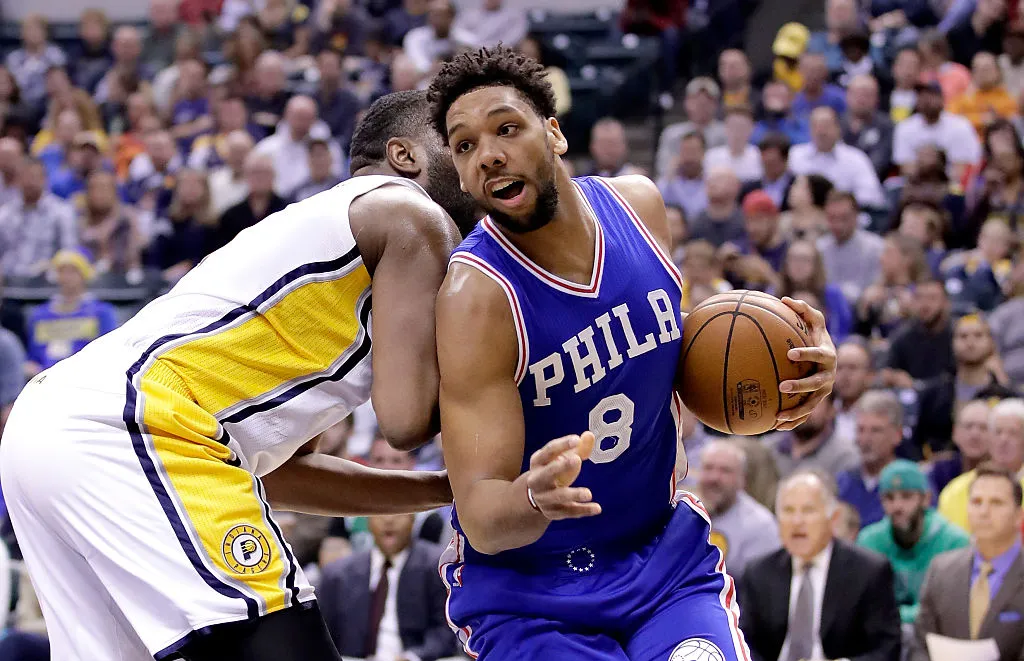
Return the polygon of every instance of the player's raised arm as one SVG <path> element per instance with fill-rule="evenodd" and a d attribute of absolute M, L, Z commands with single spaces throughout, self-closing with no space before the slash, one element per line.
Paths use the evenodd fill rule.
<path fill-rule="evenodd" d="M 438 297 L 437 312 L 438 357 L 441 376 L 440 399 L 443 449 L 461 525 L 474 549 L 489 555 L 531 544 L 540 538 L 551 520 L 600 514 L 600 505 L 591 502 L 590 490 L 565 486 L 578 476 L 582 461 L 574 449 L 581 443 L 577 435 L 554 440 L 530 457 L 529 471 L 522 472 L 525 430 L 521 401 L 514 375 L 519 352 L 509 303 L 497 285 L 472 266 L 455 263 Z"/>
<path fill-rule="evenodd" d="M 435 299 L 446 272 L 449 257 L 459 240 L 458 230 L 445 212 L 423 195 L 403 186 L 394 185 L 381 187 L 355 200 L 349 208 L 352 229 L 372 279 L 373 380 L 372 401 L 382 433 L 392 446 L 405 450 L 414 449 L 434 436 L 440 428 L 437 413 L 438 379 L 435 334 Z"/>

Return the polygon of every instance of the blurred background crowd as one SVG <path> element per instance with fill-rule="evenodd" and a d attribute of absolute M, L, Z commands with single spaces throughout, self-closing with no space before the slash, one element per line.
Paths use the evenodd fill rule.
<path fill-rule="evenodd" d="M 630 0 L 529 8 L 513 0 L 154 0 L 141 20 L 113 20 L 104 10 L 84 6 L 76 21 L 56 22 L 25 10 L 0 26 L 0 422 L 27 379 L 114 328 L 247 226 L 346 179 L 348 142 L 364 108 L 383 93 L 426 87 L 440 63 L 464 49 L 505 43 L 545 63 L 571 150 L 567 163 L 577 175 L 645 174 L 657 182 L 668 207 L 675 259 L 684 276 L 684 310 L 728 288 L 749 288 L 803 299 L 823 311 L 839 352 L 834 394 L 797 430 L 754 438 L 724 438 L 684 414 L 679 479 L 707 505 L 743 611 L 740 623 L 755 661 L 814 659 L 929 660 L 925 635 L 996 639 L 1001 661 L 1024 661 L 1024 560 L 1021 556 L 1024 414 L 1024 3 L 1013 0 Z M 445 619 L 445 590 L 435 566 L 450 533 L 448 510 L 414 516 L 335 520 L 279 512 L 281 526 L 316 584 L 333 638 L 346 657 L 425 661 L 460 654 Z M 49 658 L 43 622 L 8 522 L 0 575 L 0 613 L 9 605 L 0 661 Z M 441 468 L 440 440 L 412 454 L 395 451 L 377 435 L 371 406 L 322 436 L 321 450 L 383 468 Z M 793 627 L 798 622 L 804 605 L 814 627 Z"/>

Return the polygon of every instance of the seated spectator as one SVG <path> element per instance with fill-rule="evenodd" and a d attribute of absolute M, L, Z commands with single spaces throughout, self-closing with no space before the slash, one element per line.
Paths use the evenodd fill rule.
<path fill-rule="evenodd" d="M 747 457 L 740 446 L 725 439 L 711 441 L 701 449 L 700 470 L 697 485 L 698 492 L 713 521 L 711 541 L 720 549 L 730 575 L 736 578 L 740 577 L 748 563 L 759 556 L 775 551 L 780 547 L 777 524 L 770 510 L 759 503 L 744 491 L 747 472 Z"/>
<path fill-rule="evenodd" d="M 66 57 L 61 49 L 47 40 L 48 23 L 45 17 L 37 12 L 25 15 L 21 22 L 21 47 L 9 53 L 6 58 L 6 65 L 17 82 L 21 100 L 36 112 L 41 115 L 45 108 L 47 92 L 45 79 L 47 71 L 52 67 L 63 67 L 66 63 Z"/>
<path fill-rule="evenodd" d="M 127 180 L 131 162 L 146 151 L 145 140 L 147 133 L 161 128 L 160 122 L 156 115 L 156 111 L 151 99 L 146 93 L 138 92 L 129 96 L 126 102 L 126 117 L 127 123 L 126 130 L 115 139 L 113 147 L 113 159 L 115 171 L 119 180 Z"/>
<path fill-rule="evenodd" d="M 275 180 L 276 192 L 283 198 L 291 198 L 300 186 L 310 178 L 308 152 L 308 146 L 313 140 L 326 142 L 332 159 L 331 170 L 333 175 L 340 177 L 342 170 L 342 159 L 340 148 L 330 137 L 330 130 L 318 117 L 318 110 L 315 102 L 309 96 L 296 96 L 288 101 L 283 119 L 274 135 L 266 137 L 256 145 L 255 151 L 269 156 L 273 161 L 276 173 Z"/>
<path fill-rule="evenodd" d="M 932 461 L 928 475 L 933 499 L 937 503 L 939 495 L 952 480 L 975 469 L 988 458 L 988 424 L 990 405 L 988 401 L 981 399 L 975 399 L 966 403 L 956 411 L 952 434 L 952 441 L 955 449 L 951 452 L 941 453 Z"/>
<path fill-rule="evenodd" d="M 718 78 L 722 88 L 722 99 L 723 107 L 727 110 L 734 107 L 745 107 L 752 111 L 760 105 L 760 94 L 751 84 L 752 72 L 750 62 L 746 54 L 741 49 L 726 49 L 719 55 L 718 70 Z"/>
<path fill-rule="evenodd" d="M 842 115 L 846 109 L 845 95 L 840 87 L 828 83 L 829 73 L 825 57 L 819 54 L 809 52 L 800 57 L 800 71 L 803 81 L 802 88 L 793 101 L 792 114 L 799 119 L 811 120 L 812 111 L 821 107 L 827 107 L 832 109 L 836 116 Z"/>
<path fill-rule="evenodd" d="M 905 204 L 899 216 L 899 223 L 896 231 L 901 235 L 916 242 L 924 251 L 925 260 L 930 273 L 937 276 L 942 272 L 941 265 L 946 256 L 946 252 L 942 237 L 944 226 L 942 213 L 938 207 L 928 201 L 913 201 Z"/>
<path fill-rule="evenodd" d="M 269 82 L 257 73 L 257 63 L 260 57 L 266 50 L 266 41 L 255 16 L 245 15 L 239 20 L 236 28 L 228 35 L 222 47 L 222 55 L 224 63 L 216 67 L 210 74 L 210 81 L 221 81 L 228 84 L 233 94 L 243 94 L 247 96 Z M 284 84 L 284 72 L 282 68 L 280 85 Z M 270 73 L 266 69 L 261 73 Z M 226 0 L 230 2 L 237 0 Z"/>
<path fill-rule="evenodd" d="M 679 149 L 674 166 L 659 178 L 657 183 L 666 204 L 678 206 L 684 210 L 687 219 L 694 219 L 705 210 L 708 204 L 704 165 L 706 143 L 702 133 L 695 131 L 684 136 L 679 143 Z"/>
<path fill-rule="evenodd" d="M 794 175 L 819 174 L 830 179 L 837 189 L 851 192 L 860 206 L 874 208 L 884 208 L 886 204 L 884 193 L 873 165 L 867 155 L 859 149 L 845 144 L 841 141 L 841 132 L 837 114 L 832 108 L 822 107 L 811 112 L 811 143 L 793 146 L 790 152 L 789 166 Z"/>
<path fill-rule="evenodd" d="M 475 44 L 476 36 L 468 32 L 456 22 L 456 8 L 451 0 L 430 0 L 428 6 L 427 25 L 411 30 L 403 40 L 403 49 L 421 73 L 425 74 L 432 70 L 436 62 L 441 61 L 465 48 L 472 48 Z"/>
<path fill-rule="evenodd" d="M 785 232 L 795 238 L 816 241 L 829 232 L 826 214 L 824 210 L 829 193 L 834 189 L 832 182 L 821 174 L 795 176 L 786 198 L 786 206 L 788 210 L 783 213 L 782 224 Z"/>
<path fill-rule="evenodd" d="M 898 610 L 894 598 L 892 569 L 884 558 L 834 538 L 833 527 L 837 520 L 837 502 L 823 478 L 815 473 L 798 472 L 780 483 L 776 506 L 783 549 L 750 563 L 738 584 L 739 601 L 743 606 L 740 617 L 740 627 L 754 659 L 763 660 L 864 658 L 882 661 L 897 661 L 900 657 L 900 634 Z"/>
<path fill-rule="evenodd" d="M 894 393 L 883 390 L 872 390 L 864 393 L 855 406 L 856 425 L 855 442 L 860 452 L 861 463 L 859 468 L 841 473 L 837 475 L 838 497 L 858 509 L 863 527 L 883 519 L 883 512 L 878 488 L 880 474 L 896 457 L 896 449 L 901 443 L 903 432 L 903 407 Z"/>
<path fill-rule="evenodd" d="M 788 158 L 790 143 L 787 137 L 781 133 L 769 133 L 758 144 L 762 174 L 761 178 L 747 183 L 741 191 L 741 197 L 755 190 L 763 190 L 771 199 L 777 208 L 784 210 L 788 209 L 788 197 L 795 179 L 794 175 L 788 170 Z M 789 225 L 784 225 L 784 231 L 788 230 Z"/>
<path fill-rule="evenodd" d="M 132 273 L 134 278 L 140 278 L 142 238 L 136 215 L 132 209 L 119 200 L 116 179 L 112 173 L 102 170 L 96 170 L 87 177 L 85 193 L 79 206 L 79 217 L 78 230 L 80 243 L 95 259 L 95 271 L 101 274 L 110 272 L 124 274 Z"/>
<path fill-rule="evenodd" d="M 820 310 L 825 316 L 829 333 L 835 343 L 842 343 L 853 330 L 854 322 L 853 310 L 839 287 L 827 281 L 823 257 L 812 242 L 807 240 L 797 240 L 788 244 L 784 261 L 780 268 L 779 286 L 773 293 L 780 298 L 786 296 L 793 297 L 797 292 L 808 291 L 814 294 L 822 304 Z"/>
<path fill-rule="evenodd" d="M 174 175 L 182 166 L 181 157 L 177 152 L 171 135 L 166 131 L 154 131 L 146 137 L 146 153 L 140 155 L 131 162 L 126 185 L 126 197 L 128 202 L 160 216 L 169 204 L 174 185 Z"/>
<path fill-rule="evenodd" d="M 979 52 L 997 53 L 1001 50 L 1006 26 L 1006 0 L 977 0 L 974 11 L 969 21 L 950 29 L 947 36 L 953 60 L 967 66 Z"/>
<path fill-rule="evenodd" d="M 841 435 L 835 425 L 835 413 L 834 398 L 828 397 L 819 404 L 803 424 L 788 432 L 776 432 L 764 437 L 764 442 L 771 447 L 779 474 L 783 479 L 796 472 L 817 469 L 832 475 L 856 469 L 860 466 L 860 457 L 851 437 Z"/>
<path fill-rule="evenodd" d="M 216 103 L 216 122 L 214 133 L 198 136 L 193 143 L 187 164 L 191 168 L 205 171 L 217 169 L 226 162 L 228 151 L 228 136 L 237 131 L 247 132 L 250 136 L 257 130 L 249 131 L 248 113 L 243 98 L 233 96 L 229 96 Z"/>
<path fill-rule="evenodd" d="M 929 661 L 926 637 L 930 633 L 960 639 L 994 639 L 999 651 L 998 661 L 1018 661 L 1024 645 L 1024 621 L 1018 616 L 1024 609 L 1024 558 L 1021 554 L 1022 491 L 1013 474 L 1002 468 L 985 464 L 979 469 L 969 488 L 968 516 L 974 533 L 971 546 L 939 556 L 932 563 L 925 578 L 921 592 L 919 613 L 915 625 L 916 644 L 910 661 Z"/>
<path fill-rule="evenodd" d="M 894 127 L 893 123 L 879 108 L 879 88 L 877 80 L 869 74 L 852 77 L 847 90 L 847 112 L 842 119 L 842 138 L 844 142 L 864 152 L 870 159 L 879 180 L 884 180 L 889 174 L 892 164 L 892 146 Z"/>
<path fill-rule="evenodd" d="M 996 118 L 1008 119 L 1017 114 L 1017 101 L 1007 90 L 1003 84 L 1001 73 L 994 55 L 986 51 L 974 56 L 972 64 L 972 86 L 966 93 L 952 100 L 948 107 L 950 112 L 967 118 L 981 137 L 985 129 Z"/>
<path fill-rule="evenodd" d="M 75 197 L 85 190 L 87 178 L 94 172 L 105 170 L 112 170 L 111 164 L 101 154 L 97 138 L 91 132 L 81 131 L 74 138 L 64 166 L 58 169 L 52 176 L 50 180 L 50 191 L 62 199 L 71 201 Z"/>
<path fill-rule="evenodd" d="M 885 239 L 876 281 L 863 292 L 855 308 L 860 334 L 876 339 L 888 339 L 911 315 L 917 284 L 928 278 L 928 268 L 923 249 L 915 239 L 896 233 L 890 233 Z"/>
<path fill-rule="evenodd" d="M 987 219 L 1002 219 L 1015 234 L 1024 233 L 1024 151 L 1019 135 L 1013 125 L 1004 121 L 997 121 L 986 130 L 984 146 L 987 165 L 976 187 L 970 191 L 972 200 L 967 227 L 975 232 Z"/>
<path fill-rule="evenodd" d="M 151 0 L 149 9 L 148 22 L 148 29 L 142 50 L 141 61 L 148 70 L 155 72 L 170 66 L 174 59 L 175 45 L 180 30 L 186 29 L 178 22 L 177 7 L 177 0 Z"/>
<path fill-rule="evenodd" d="M 1009 258 L 1014 237 L 1006 223 L 1002 219 L 994 218 L 983 223 L 978 239 L 978 248 L 952 255 L 943 262 L 942 272 L 948 290 L 953 293 L 963 308 L 980 310 L 986 312 L 993 310 L 1004 299 L 1004 292 L 1008 286 L 1013 266 Z"/>
<path fill-rule="evenodd" d="M 240 232 L 272 214 L 285 208 L 287 202 L 273 191 L 276 172 L 273 159 L 267 154 L 263 154 L 253 151 L 246 159 L 244 167 L 248 193 L 243 201 L 225 211 L 213 233 L 209 253 L 227 244 Z"/>
<path fill-rule="evenodd" d="M 908 46 L 901 49 L 896 55 L 891 70 L 893 81 L 893 88 L 889 96 L 888 105 L 890 118 L 894 124 L 898 124 L 914 114 L 917 103 L 917 91 L 922 73 L 922 57 L 916 47 Z"/>
<path fill-rule="evenodd" d="M 841 343 L 837 350 L 837 363 L 834 389 L 836 414 L 836 432 L 845 438 L 854 439 L 856 434 L 856 406 L 863 394 L 869 390 L 875 379 L 875 375 L 869 351 L 865 342 L 858 337 Z"/>
<path fill-rule="evenodd" d="M 105 13 L 100 9 L 87 8 L 81 14 L 79 20 L 79 32 L 80 44 L 68 53 L 68 64 L 74 86 L 92 94 L 105 73 L 113 64 L 110 48 L 110 23 Z"/>
<path fill-rule="evenodd" d="M 1002 400 L 991 408 L 989 416 L 989 455 L 992 464 L 1016 477 L 1017 481 L 1024 486 L 1024 400 L 1012 398 Z M 938 510 L 947 519 L 970 533 L 972 532 L 970 516 L 970 495 L 971 485 L 977 477 L 982 467 L 951 480 L 939 495 Z"/>
<path fill-rule="evenodd" d="M 818 239 L 817 247 L 824 259 L 827 281 L 838 286 L 851 304 L 859 300 L 863 291 L 872 284 L 880 267 L 881 255 L 884 249 L 884 241 L 881 237 L 858 227 L 858 209 L 856 200 L 851 193 L 834 190 L 828 194 L 825 209 L 829 234 Z"/>
<path fill-rule="evenodd" d="M 281 52 L 290 59 L 296 60 L 309 54 L 312 37 L 312 27 L 310 19 L 310 8 L 304 4 L 288 0 L 267 0 L 256 14 L 257 19 L 270 49 Z M 331 16 L 330 8 L 337 4 L 333 2 L 319 3 L 320 13 Z"/>
<path fill-rule="evenodd" d="M 755 125 L 750 141 L 755 144 L 760 144 L 767 135 L 775 132 L 784 134 L 789 140 L 791 145 L 807 143 L 810 139 L 808 120 L 794 117 L 791 112 L 792 99 L 793 93 L 783 81 L 775 80 L 766 83 L 763 89 L 762 98 L 761 116 Z"/>
<path fill-rule="evenodd" d="M 479 0 L 480 6 L 466 9 L 460 12 L 455 22 L 455 26 L 474 36 L 474 43 L 479 46 L 493 47 L 499 44 L 517 44 L 525 38 L 529 29 L 529 22 L 525 11 L 522 7 L 512 6 L 502 0 Z"/>
<path fill-rule="evenodd" d="M 17 198 L 20 194 L 18 178 L 18 172 L 24 161 L 24 148 L 21 142 L 13 138 L 5 137 L 0 139 L 0 208 Z"/>
<path fill-rule="evenodd" d="M 556 66 L 546 65 L 545 69 L 546 79 L 551 86 L 555 99 L 556 117 L 562 118 L 571 109 L 572 103 L 571 91 L 568 77 L 563 69 Z M 540 42 L 536 38 L 528 37 L 517 44 L 516 49 L 519 53 L 536 61 L 542 65 L 546 62 Z"/>
<path fill-rule="evenodd" d="M 886 225 L 898 227 L 901 213 L 907 204 L 918 203 L 941 209 L 945 216 L 942 223 L 944 240 L 950 250 L 974 244 L 977 232 L 967 219 L 967 200 L 960 182 L 952 180 L 945 152 L 933 145 L 923 145 L 916 151 L 916 159 L 906 166 L 904 176 L 891 178 L 888 183 L 893 194 L 895 217 Z"/>
<path fill-rule="evenodd" d="M 316 32 L 313 42 L 313 53 L 326 49 L 333 50 L 344 56 L 361 56 L 365 54 L 365 49 L 372 27 L 372 21 L 361 6 L 348 0 L 328 0 L 319 4 L 316 14 L 315 23 Z"/>
<path fill-rule="evenodd" d="M 111 47 L 114 60 L 113 66 L 106 74 L 97 85 L 94 97 L 97 103 L 102 104 L 112 101 L 116 101 L 119 94 L 124 94 L 127 90 L 123 89 L 126 81 L 142 81 L 149 80 L 153 71 L 143 64 L 142 56 L 143 48 L 141 36 L 135 27 L 124 25 L 115 30 Z"/>
<path fill-rule="evenodd" d="M 342 181 L 342 177 L 334 173 L 332 166 L 333 164 L 329 141 L 322 139 L 312 139 L 308 146 L 308 165 L 310 176 L 309 180 L 298 188 L 294 195 L 294 201 L 300 201 L 332 188 Z"/>
<path fill-rule="evenodd" d="M 689 232 L 685 212 L 679 207 L 671 205 L 666 205 L 666 219 L 668 223 L 671 243 L 670 257 L 677 266 L 681 264 L 685 250 L 684 245 L 689 237 Z"/>
<path fill-rule="evenodd" d="M 14 127 L 20 124 L 23 131 L 27 134 L 29 130 L 37 125 L 37 113 L 21 100 L 21 93 L 17 82 L 12 73 L 5 64 L 0 64 L 0 125 L 6 133 L 11 131 Z"/>
<path fill-rule="evenodd" d="M 951 54 L 950 45 L 945 35 L 937 30 L 928 30 L 922 34 L 918 42 L 918 49 L 921 56 L 922 66 L 920 81 L 924 86 L 938 85 L 944 101 L 948 102 L 966 92 L 971 84 L 970 70 L 963 64 L 951 61 Z M 969 56 L 965 62 L 971 61 Z"/>
<path fill-rule="evenodd" d="M 26 372 L 31 376 L 78 352 L 94 339 L 115 329 L 118 325 L 114 308 L 111 304 L 96 299 L 87 294 L 87 283 L 95 275 L 89 253 L 83 249 L 64 249 L 57 252 L 51 262 L 59 292 L 50 300 L 34 310 L 27 319 L 26 328 L 28 339 Z"/>
<path fill-rule="evenodd" d="M 214 126 L 207 94 L 205 65 L 196 60 L 190 60 L 179 64 L 180 71 L 174 94 L 170 119 L 171 134 L 176 140 L 178 149 L 181 154 L 188 154 L 197 136 L 213 131 Z"/>
<path fill-rule="evenodd" d="M 745 234 L 740 239 L 724 244 L 720 251 L 720 259 L 726 270 L 726 277 L 743 288 L 764 291 L 777 289 L 780 285 L 779 276 L 789 243 L 779 229 L 779 211 L 765 191 L 753 191 L 744 197 L 742 206 Z"/>
<path fill-rule="evenodd" d="M 286 89 L 286 59 L 277 51 L 267 51 L 260 54 L 255 63 L 253 74 L 255 83 L 254 94 L 246 98 L 246 105 L 250 113 L 251 121 L 255 124 L 260 135 L 253 138 L 257 138 L 274 133 L 283 116 L 286 105 L 291 96 Z"/>
<path fill-rule="evenodd" d="M 700 133 L 704 139 L 704 150 L 726 144 L 725 125 L 717 119 L 721 91 L 718 85 L 712 78 L 700 77 L 691 80 L 686 86 L 684 105 L 687 121 L 666 126 L 659 137 L 655 161 L 655 172 L 659 179 L 673 174 L 681 148 L 683 138 L 695 132 Z"/>
<path fill-rule="evenodd" d="M 750 142 L 753 129 L 753 120 L 749 108 L 741 106 L 733 106 L 726 109 L 725 121 L 726 145 L 710 148 L 705 155 L 704 169 L 708 171 L 721 166 L 730 168 L 742 182 L 756 181 L 762 177 L 763 173 L 759 149 Z"/>
<path fill-rule="evenodd" d="M 684 255 L 682 262 L 683 279 L 682 284 L 682 301 L 681 306 L 684 311 L 688 311 L 710 296 L 732 290 L 733 286 L 722 278 L 721 267 L 717 259 L 715 246 L 705 240 L 694 240 L 685 244 Z"/>
<path fill-rule="evenodd" d="M 57 110 L 62 105 L 55 100 L 51 105 L 52 114 L 48 114 L 43 123 L 43 127 L 32 142 L 31 152 L 47 164 L 49 174 L 55 172 L 60 164 L 64 162 L 71 141 L 81 130 L 89 130 L 96 136 L 101 149 L 106 149 L 106 139 L 94 107 L 89 100 L 85 99 L 86 103 L 90 104 L 90 108 L 80 108 L 74 105 Z M 51 78 L 64 77 L 64 73 L 51 74 Z M 91 117 L 90 124 L 86 123 L 86 117 Z"/>
<path fill-rule="evenodd" d="M 994 339 L 1005 370 L 1011 382 L 1016 386 L 1024 385 L 1024 261 L 1019 253 L 1005 284 L 1005 290 L 1008 300 L 998 306 L 988 318 Z"/>
<path fill-rule="evenodd" d="M 997 57 L 1004 84 L 1009 93 L 1015 99 L 1019 98 L 1024 90 L 1024 23 L 1019 20 L 1011 25 L 1004 36 L 1002 53 Z"/>
<path fill-rule="evenodd" d="M 243 130 L 237 130 L 226 136 L 225 143 L 226 150 L 225 157 L 225 163 L 211 172 L 208 179 L 211 193 L 211 204 L 214 217 L 218 218 L 229 208 L 243 201 L 248 194 L 248 187 L 244 171 L 244 164 L 254 146 L 251 136 Z"/>
<path fill-rule="evenodd" d="M 362 103 L 356 94 L 350 89 L 342 68 L 342 57 L 334 50 L 323 50 L 316 56 L 317 68 L 319 75 L 318 85 L 313 97 L 319 107 L 320 115 L 329 128 L 331 134 L 338 142 L 343 151 L 347 152 L 358 114 L 362 108 Z"/>
<path fill-rule="evenodd" d="M 77 246 L 76 224 L 73 211 L 69 205 L 47 191 L 47 179 L 44 165 L 36 159 L 25 159 L 19 170 L 20 196 L 0 209 L 0 264 L 3 276 L 28 278 L 38 276 L 47 270 L 54 255 L 62 249 L 71 249 Z"/>
<path fill-rule="evenodd" d="M 174 62 L 169 66 L 157 72 L 154 77 L 151 90 L 153 100 L 161 116 L 171 116 L 175 99 L 175 90 L 178 85 L 182 63 L 193 61 L 204 61 L 197 35 L 190 31 L 182 31 L 178 36 L 176 41 Z"/>
<path fill-rule="evenodd" d="M 625 131 L 622 123 L 613 118 L 604 118 L 597 121 L 592 128 L 589 148 L 591 160 L 582 170 L 581 176 L 615 177 L 631 174 L 642 174 L 642 170 L 629 162 L 629 148 Z"/>
<path fill-rule="evenodd" d="M 332 639 L 340 652 L 349 657 L 385 659 L 416 659 L 432 661 L 455 653 L 455 639 L 445 620 L 446 591 L 437 570 L 440 548 L 412 538 L 413 514 L 371 516 L 369 525 L 374 541 L 372 549 L 356 553 L 325 567 L 318 595 L 318 602 Z"/>
<path fill-rule="evenodd" d="M 427 22 L 427 12 L 428 0 L 402 0 L 401 5 L 388 11 L 384 18 L 384 36 L 388 44 L 392 46 L 400 46 L 406 34 L 412 29 L 425 26 Z"/>
<path fill-rule="evenodd" d="M 888 387 L 911 388 L 918 382 L 932 379 L 955 372 L 955 361 L 952 351 L 953 336 L 949 300 L 942 282 L 936 279 L 925 279 L 914 286 L 912 304 L 906 307 L 912 316 L 892 335 L 886 366 L 881 378 L 882 383 Z"/>
<path fill-rule="evenodd" d="M 694 239 L 704 239 L 717 248 L 730 241 L 735 242 L 740 240 L 745 232 L 743 214 L 737 200 L 740 189 L 740 182 L 732 170 L 726 167 L 720 167 L 708 172 L 706 181 L 707 207 L 697 214 L 690 227 L 690 236 Z"/>
<path fill-rule="evenodd" d="M 833 73 L 833 77 L 838 84 L 844 88 L 848 87 L 852 80 L 859 76 L 869 76 L 876 79 L 880 76 L 887 73 L 887 69 L 880 67 L 873 56 L 871 41 L 871 36 L 865 31 L 858 31 L 844 37 L 840 42 L 840 47 L 842 54 L 841 68 L 839 72 Z"/>
<path fill-rule="evenodd" d="M 148 265 L 160 270 L 168 283 L 175 283 L 196 265 L 208 254 L 211 235 L 215 230 L 215 218 L 212 213 L 209 185 L 205 173 L 184 169 L 176 177 L 177 184 L 166 217 L 156 224 L 147 257 Z"/>
<path fill-rule="evenodd" d="M 928 483 L 922 470 L 912 461 L 898 459 L 889 464 L 880 474 L 879 485 L 885 518 L 863 529 L 858 538 L 859 545 L 886 557 L 892 565 L 895 575 L 895 596 L 903 624 L 913 624 L 917 616 L 920 592 L 930 563 L 935 556 L 945 552 L 969 546 L 969 538 L 961 529 L 951 524 L 929 506 L 931 501 Z"/>
<path fill-rule="evenodd" d="M 844 37 L 858 32 L 863 28 L 856 0 L 828 0 L 825 4 L 825 30 L 813 33 L 808 44 L 808 52 L 819 54 L 824 57 L 827 73 L 837 76 L 842 70 L 843 53 L 840 45 Z"/>

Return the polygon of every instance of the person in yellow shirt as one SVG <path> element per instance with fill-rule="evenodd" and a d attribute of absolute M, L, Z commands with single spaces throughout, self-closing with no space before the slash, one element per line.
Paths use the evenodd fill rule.
<path fill-rule="evenodd" d="M 1014 473 L 1024 488 L 1024 399 L 1013 398 L 1000 401 L 992 408 L 989 418 L 989 454 L 992 462 Z M 970 487 L 977 472 L 973 470 L 954 479 L 944 488 L 939 497 L 938 510 L 949 521 L 970 532 L 967 514 Z"/>
<path fill-rule="evenodd" d="M 972 85 L 965 93 L 950 101 L 948 108 L 950 112 L 964 116 L 970 121 L 981 136 L 985 127 L 998 118 L 1008 119 L 1016 115 L 1018 108 L 1017 102 L 1003 84 L 1002 74 L 995 56 L 991 53 L 981 52 L 974 57 L 972 64 Z"/>
<path fill-rule="evenodd" d="M 799 58 L 806 52 L 811 33 L 808 28 L 802 24 L 791 21 L 780 28 L 773 43 L 772 49 L 774 57 L 773 64 L 773 78 L 786 83 L 794 93 L 800 90 L 803 85 L 803 79 L 798 66 Z"/>

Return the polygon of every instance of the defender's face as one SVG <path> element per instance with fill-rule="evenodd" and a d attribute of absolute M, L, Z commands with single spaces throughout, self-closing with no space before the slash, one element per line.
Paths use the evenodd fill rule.
<path fill-rule="evenodd" d="M 539 202 L 544 206 L 544 198 L 550 196 L 554 186 L 555 166 L 554 157 L 565 153 L 567 145 L 554 118 L 542 119 L 514 88 L 494 86 L 472 91 L 458 98 L 447 111 L 447 138 L 463 189 L 470 193 L 480 205 L 513 231 L 528 231 L 541 225 L 533 226 Z"/>

